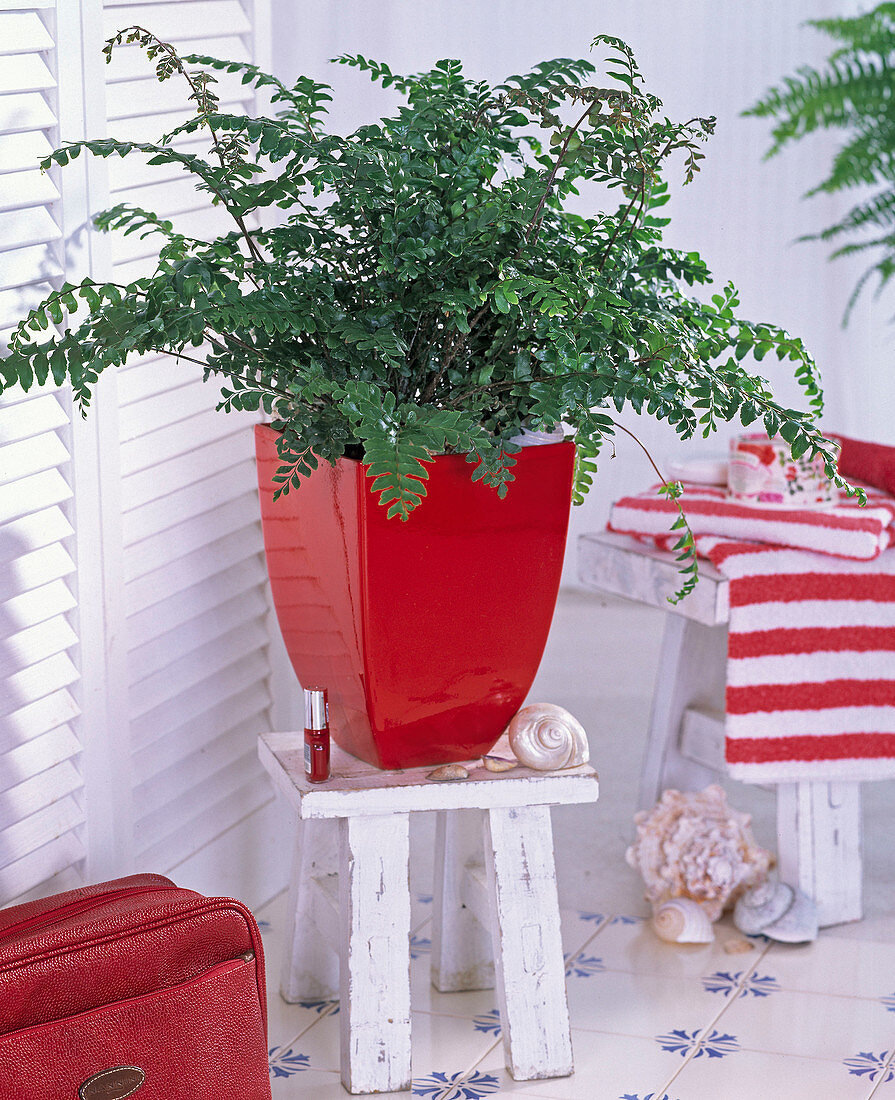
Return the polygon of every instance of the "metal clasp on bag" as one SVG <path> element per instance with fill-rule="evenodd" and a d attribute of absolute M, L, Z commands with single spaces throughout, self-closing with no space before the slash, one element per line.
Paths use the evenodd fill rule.
<path fill-rule="evenodd" d="M 145 1082 L 145 1072 L 136 1066 L 119 1066 L 104 1070 L 92 1076 L 81 1085 L 78 1091 L 79 1100 L 122 1100 L 135 1094 Z"/>

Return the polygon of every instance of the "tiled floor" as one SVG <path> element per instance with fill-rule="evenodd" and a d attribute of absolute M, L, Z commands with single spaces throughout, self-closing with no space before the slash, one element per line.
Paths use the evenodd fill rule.
<path fill-rule="evenodd" d="M 596 807 L 569 807 L 553 811 L 576 1072 L 571 1078 L 514 1083 L 505 1070 L 494 991 L 441 994 L 428 981 L 432 823 L 426 814 L 414 818 L 412 884 L 415 898 L 411 970 L 413 1007 L 413 1095 L 432 1100 L 471 1100 L 498 1095 L 611 1100 L 895 1100 L 895 945 L 892 900 L 894 855 L 884 838 L 887 783 L 868 788 L 867 918 L 858 924 L 823 931 L 817 943 L 803 946 L 772 944 L 758 936 L 747 954 L 727 955 L 722 944 L 739 933 L 723 920 L 713 945 L 674 946 L 659 942 L 647 924 L 639 884 L 622 859 L 630 835 L 641 734 L 648 711 L 661 619 L 652 612 L 584 597 L 564 597 L 533 698 L 562 703 L 579 716 L 591 734 L 592 761 L 601 773 L 601 798 Z M 274 1100 L 347 1098 L 339 1079 L 339 1022 L 336 1002 L 285 1005 L 276 992 L 286 915 L 283 895 L 262 911 L 270 990 L 270 1060 Z M 753 813 L 759 840 L 773 849 L 773 798 L 767 791 L 731 785 L 731 802 Z"/>

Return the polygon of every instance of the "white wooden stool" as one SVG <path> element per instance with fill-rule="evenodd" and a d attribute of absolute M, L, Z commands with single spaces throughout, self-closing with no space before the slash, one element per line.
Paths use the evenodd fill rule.
<path fill-rule="evenodd" d="M 598 533 L 578 537 L 578 577 L 585 586 L 620 595 L 667 611 L 639 795 L 641 809 L 651 808 L 664 789 L 696 790 L 724 775 L 724 732 L 727 638 L 729 611 L 728 581 L 708 562 L 700 561 L 700 580 L 693 592 L 678 604 L 670 605 L 667 598 L 680 588 L 681 579 L 673 557 L 620 534 Z M 798 887 L 816 902 L 821 927 L 856 920 L 862 917 L 861 785 L 853 781 L 834 782 L 802 781 L 777 784 L 777 852 L 781 879 Z"/>
<path fill-rule="evenodd" d="M 342 1082 L 351 1093 L 400 1091 L 411 1088 L 409 813 L 438 809 L 435 879 L 432 981 L 442 992 L 497 987 L 507 1068 L 516 1080 L 568 1076 L 573 1067 L 549 805 L 596 801 L 598 794 L 597 774 L 587 765 L 557 773 L 541 773 L 522 768 L 498 775 L 479 768 L 465 781 L 440 783 L 425 779 L 431 767 L 383 772 L 332 746 L 332 778 L 324 784 L 309 784 L 304 775 L 302 733 L 271 733 L 260 736 L 259 756 L 275 785 L 298 812 L 299 832 L 291 879 L 290 920 L 280 994 L 288 1001 L 340 998 Z"/>

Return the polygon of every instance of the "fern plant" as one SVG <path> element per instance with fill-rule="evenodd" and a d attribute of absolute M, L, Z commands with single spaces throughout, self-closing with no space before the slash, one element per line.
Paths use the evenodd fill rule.
<path fill-rule="evenodd" d="M 767 156 L 772 156 L 791 143 L 821 129 L 841 131 L 846 139 L 834 158 L 828 174 L 806 193 L 806 197 L 822 193 L 861 191 L 861 198 L 838 220 L 821 231 L 800 239 L 836 242 L 831 259 L 865 252 L 876 255 L 855 286 L 846 308 L 846 319 L 867 281 L 876 276 L 878 292 L 884 289 L 895 273 L 895 101 L 892 96 L 895 67 L 895 3 L 885 1 L 866 13 L 849 18 L 832 18 L 809 21 L 809 25 L 825 33 L 838 44 L 821 69 L 803 66 L 771 90 L 743 114 L 774 119 L 773 142 Z"/>
<path fill-rule="evenodd" d="M 160 79 L 182 78 L 196 115 L 154 143 L 109 139 L 64 144 L 42 163 L 63 166 L 81 154 L 146 157 L 151 165 L 178 166 L 232 218 L 233 230 L 213 241 L 194 239 L 151 211 L 121 204 L 96 218 L 101 229 L 158 236 L 155 273 L 126 285 L 91 281 L 63 286 L 21 320 L 0 363 L 0 388 L 70 381 L 77 403 L 86 410 L 99 373 L 139 353 L 161 352 L 202 365 L 205 377 L 221 384 L 221 410 L 263 410 L 279 431 L 280 493 L 294 487 L 322 461 L 362 455 L 387 514 L 406 519 L 425 495 L 426 463 L 439 451 L 466 453 L 472 473 L 503 495 L 512 479 L 519 429 L 571 424 L 578 443 L 576 500 L 590 487 L 600 446 L 617 429 L 613 413 L 628 406 L 671 423 L 683 438 L 738 417 L 787 438 L 795 453 L 821 453 L 833 471 L 833 451 L 814 423 L 823 403 L 814 363 L 800 340 L 771 324 L 756 324 L 739 316 L 737 293 L 729 282 L 706 302 L 693 291 L 712 282 L 701 256 L 664 247 L 662 208 L 670 196 L 663 172 L 672 156 L 682 159 L 685 184 L 695 177 L 714 119 L 671 122 L 648 91 L 629 47 L 603 35 L 593 42 L 608 54 L 604 78 L 587 60 L 554 59 L 494 87 L 464 76 L 459 61 L 443 61 L 427 72 L 405 76 L 360 55 L 335 59 L 402 93 L 406 101 L 393 115 L 342 137 L 324 128 L 329 86 L 302 77 L 290 86 L 250 65 L 178 53 L 143 28 L 131 27 L 110 38 L 105 52 L 134 41 L 144 47 Z M 769 354 L 790 361 L 807 397 L 807 412 L 784 408 L 742 360 Z M 223 112 L 214 91 L 216 71 L 234 74 L 270 95 L 273 117 L 246 117 Z M 584 218 L 568 210 L 568 199 L 589 184 L 602 185 L 611 207 Z M 208 137 L 208 155 L 195 153 L 195 134 Z M 686 532 L 678 549 L 693 556 Z"/>

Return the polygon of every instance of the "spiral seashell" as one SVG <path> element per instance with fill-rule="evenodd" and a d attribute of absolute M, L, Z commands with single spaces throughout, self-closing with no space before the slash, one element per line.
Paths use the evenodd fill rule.
<path fill-rule="evenodd" d="M 675 898 L 664 902 L 655 910 L 652 926 L 657 935 L 665 941 L 680 943 L 711 943 L 714 938 L 712 923 L 701 905 L 689 898 Z"/>
<path fill-rule="evenodd" d="M 794 892 L 791 887 L 770 877 L 747 891 L 736 902 L 733 914 L 733 923 L 741 931 L 750 936 L 763 932 L 765 928 L 780 919 L 790 908 L 794 899 Z"/>
<path fill-rule="evenodd" d="M 535 703 L 522 708 L 512 719 L 507 729 L 511 749 L 521 764 L 535 770 L 550 771 L 574 767 L 587 762 L 589 758 L 589 747 L 585 730 L 573 715 L 563 708 L 553 704 Z"/>

